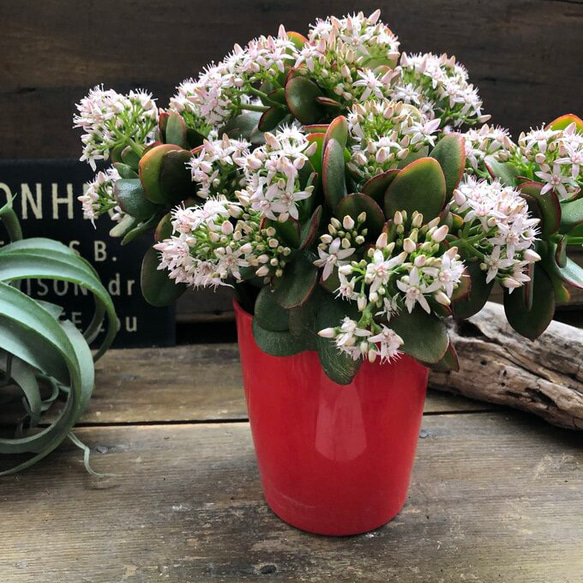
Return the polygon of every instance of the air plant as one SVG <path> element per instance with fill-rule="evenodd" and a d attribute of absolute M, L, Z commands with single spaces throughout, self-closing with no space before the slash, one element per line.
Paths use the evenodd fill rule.
<path fill-rule="evenodd" d="M 368 17 L 361 14 L 316 21 L 307 36 L 280 28 L 277 37 L 261 37 L 235 49 L 218 64 L 207 67 L 199 77 L 182 82 L 166 110 L 159 110 L 155 141 L 143 141 L 151 119 L 137 121 L 134 128 L 122 122 L 130 116 L 103 107 L 112 94 L 96 87 L 87 99 L 96 101 L 90 111 L 104 111 L 107 122 L 122 116 L 116 141 L 97 155 L 113 162 L 112 169 L 98 177 L 83 201 L 88 219 L 109 212 L 118 223 L 111 232 L 128 242 L 146 231 L 154 230 L 154 244 L 143 259 L 141 284 L 144 297 L 156 306 L 174 301 L 187 287 L 233 286 L 239 302 L 254 315 L 254 337 L 263 351 L 280 357 L 315 349 L 328 376 L 339 384 L 349 383 L 363 360 L 390 361 L 405 352 L 428 366 L 457 369 L 457 358 L 446 327 L 447 317 L 466 318 L 482 309 L 496 283 L 504 288 L 509 322 L 529 338 L 541 333 L 552 318 L 548 299 L 543 299 L 549 256 L 558 256 L 571 274 L 574 268 L 561 257 L 558 237 L 548 239 L 566 220 L 557 222 L 554 190 L 513 179 L 521 172 L 549 173 L 540 156 L 517 158 L 506 132 L 487 126 L 461 134 L 461 128 L 486 123 L 481 101 L 464 67 L 448 55 L 400 55 L 398 39 L 375 12 Z M 86 119 L 84 144 L 100 133 L 101 120 Z M 566 193 L 573 197 L 581 174 L 572 176 Z M 552 298 L 563 289 L 549 277 Z M 522 171 L 516 159 L 540 166 Z M 546 217 L 548 203 L 555 211 L 553 222 Z M 88 107 L 87 100 L 80 105 L 81 117 Z"/>
<path fill-rule="evenodd" d="M 14 435 L 8 437 L 4 432 L 0 437 L 0 475 L 11 474 L 31 466 L 49 454 L 68 437 L 85 450 L 86 468 L 88 449 L 70 432 L 87 406 L 94 387 L 94 364 L 106 351 L 116 335 L 119 325 L 110 296 L 101 283 L 93 267 L 66 245 L 46 238 L 23 239 L 21 227 L 9 200 L 0 210 L 0 220 L 5 226 L 10 242 L 0 248 L 0 403 L 18 418 Z M 62 306 L 32 298 L 19 289 L 19 281 L 38 278 L 65 281 L 79 286 L 94 295 L 95 307 L 93 318 L 84 332 L 80 332 L 71 321 L 64 319 Z M 89 346 L 97 337 L 107 317 L 107 331 L 93 357 Z M 43 415 L 58 410 L 51 424 L 43 423 Z M 59 410 L 61 397 L 65 397 L 65 402 Z"/>

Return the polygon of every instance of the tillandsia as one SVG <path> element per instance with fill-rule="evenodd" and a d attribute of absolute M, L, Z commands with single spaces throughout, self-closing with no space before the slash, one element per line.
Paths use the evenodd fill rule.
<path fill-rule="evenodd" d="M 156 306 L 171 302 L 188 287 L 232 286 L 241 305 L 254 315 L 253 326 L 256 343 L 267 353 L 283 356 L 316 349 L 325 372 L 337 383 L 349 383 L 363 360 L 387 362 L 404 353 L 427 365 L 455 369 L 458 363 L 445 326 L 448 317 L 466 318 L 482 309 L 496 283 L 503 287 L 509 322 L 530 339 L 541 333 L 552 319 L 555 297 L 565 295 L 564 282 L 581 286 L 583 277 L 566 256 L 566 245 L 583 242 L 577 230 L 583 218 L 578 198 L 581 184 L 581 123 L 573 115 L 561 118 L 546 128 L 523 135 L 516 144 L 502 127 L 483 125 L 489 118 L 465 68 L 451 56 L 400 54 L 398 39 L 376 12 L 317 20 L 306 36 L 280 28 L 276 36 L 261 36 L 206 67 L 198 77 L 183 81 L 166 109 L 147 110 L 158 122 L 152 142 L 144 141 L 144 116 L 139 114 L 133 127 L 117 108 L 99 105 L 99 115 L 112 127 L 123 128 L 117 142 L 111 144 L 90 127 L 83 142 L 97 145 L 83 156 L 112 160 L 113 169 L 98 177 L 82 198 L 88 219 L 108 213 L 118 222 L 111 231 L 128 241 L 151 229 L 155 239 L 142 264 L 142 292 Z"/>
<path fill-rule="evenodd" d="M 88 449 L 70 432 L 89 402 L 94 386 L 94 362 L 102 356 L 111 344 L 119 328 L 119 324 L 111 298 L 91 265 L 70 248 L 59 242 L 43 238 L 23 239 L 20 224 L 9 200 L 0 209 L 0 221 L 6 229 L 10 242 L 0 247 L 0 402 L 6 409 L 6 430 L 0 439 L 0 476 L 10 474 L 29 467 L 52 452 L 58 445 L 68 438 L 85 451 L 85 464 L 89 472 L 95 474 L 88 465 Z M 21 281 L 38 278 L 69 282 L 92 294 L 95 300 L 95 313 L 88 327 L 81 333 L 70 320 L 65 319 L 63 306 L 32 298 L 22 291 L 19 285 Z M 96 340 L 107 320 L 107 329 L 93 358 L 89 346 Z M 42 428 L 43 416 L 50 410 L 55 419 Z M 14 429 L 14 435 L 9 437 L 7 429 Z M 62 397 L 67 400 L 65 404 L 60 403 Z"/>

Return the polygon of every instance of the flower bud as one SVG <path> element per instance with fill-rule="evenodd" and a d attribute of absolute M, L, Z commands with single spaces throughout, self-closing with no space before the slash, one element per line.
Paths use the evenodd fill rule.
<path fill-rule="evenodd" d="M 449 229 L 447 225 L 442 225 L 442 226 L 438 228 L 433 232 L 432 237 L 433 241 L 437 243 L 440 243 L 444 240 L 447 235 L 449 231 Z"/>
<path fill-rule="evenodd" d="M 433 297 L 438 303 L 445 306 L 449 306 L 451 304 L 451 300 L 450 299 L 444 292 L 440 290 L 440 291 L 436 292 Z"/>
<path fill-rule="evenodd" d="M 333 240 L 331 236 L 329 234 L 325 234 L 321 236 L 320 239 L 324 244 L 329 245 L 332 241 Z"/>
<path fill-rule="evenodd" d="M 352 266 L 347 264 L 345 265 L 343 265 L 338 268 L 339 273 L 343 275 L 350 275 L 352 272 Z"/>
<path fill-rule="evenodd" d="M 321 337 L 330 339 L 335 338 L 336 334 L 336 332 L 334 328 L 326 328 L 319 331 L 318 334 Z"/>
<path fill-rule="evenodd" d="M 367 215 L 365 211 L 362 211 L 357 217 L 357 222 L 360 224 L 364 223 L 366 220 Z"/>
<path fill-rule="evenodd" d="M 528 250 L 525 250 L 523 255 L 524 259 L 525 260 L 529 262 L 536 262 L 541 260 L 541 256 L 538 253 L 531 249 L 526 249 Z"/>
<path fill-rule="evenodd" d="M 416 228 L 420 228 L 423 223 L 423 216 L 420 212 L 415 211 L 412 216 L 412 226 Z"/>
<path fill-rule="evenodd" d="M 377 239 L 376 244 L 377 249 L 382 249 L 386 247 L 388 242 L 388 236 L 386 232 L 382 232 Z"/>
<path fill-rule="evenodd" d="M 367 300 L 365 296 L 361 295 L 360 297 L 359 295 L 357 302 L 357 306 L 359 311 L 362 312 L 366 309 L 367 304 Z"/>
<path fill-rule="evenodd" d="M 269 268 L 265 265 L 263 265 L 263 266 L 258 269 L 257 268 L 256 275 L 258 277 L 264 277 L 268 275 L 269 273 Z"/>
<path fill-rule="evenodd" d="M 361 235 L 358 235 L 355 239 L 356 244 L 361 245 L 365 242 L 365 238 Z"/>
<path fill-rule="evenodd" d="M 395 225 L 402 225 L 404 220 L 403 213 L 402 215 L 401 211 L 396 211 L 394 217 L 393 221 Z"/>
<path fill-rule="evenodd" d="M 251 243 L 247 243 L 243 245 L 242 245 L 240 249 L 241 252 L 245 255 L 246 255 L 252 252 L 253 250 Z"/>
<path fill-rule="evenodd" d="M 415 242 L 411 239 L 410 238 L 406 238 L 403 242 L 403 248 L 405 252 L 410 253 L 414 252 L 416 250 L 416 246 Z"/>
<path fill-rule="evenodd" d="M 229 221 L 224 221 L 221 226 L 221 232 L 225 235 L 229 235 L 233 233 L 234 229 L 233 224 Z"/>
<path fill-rule="evenodd" d="M 346 231 L 349 231 L 353 229 L 355 225 L 353 218 L 348 215 L 346 215 L 343 219 L 342 223 L 343 227 Z"/>
<path fill-rule="evenodd" d="M 423 267 L 425 264 L 427 259 L 425 255 L 419 255 L 415 258 L 414 263 L 415 267 Z"/>
<path fill-rule="evenodd" d="M 522 284 L 515 279 L 511 277 L 507 277 L 502 280 L 501 284 L 505 287 L 510 290 L 510 294 L 515 288 L 521 287 Z"/>

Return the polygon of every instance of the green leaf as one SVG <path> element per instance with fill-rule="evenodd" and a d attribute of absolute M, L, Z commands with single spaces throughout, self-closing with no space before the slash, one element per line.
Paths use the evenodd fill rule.
<path fill-rule="evenodd" d="M 540 194 L 543 184 L 535 182 L 525 182 L 518 187 L 525 199 L 529 202 L 530 210 L 542 220 L 540 225 L 542 238 L 545 239 L 558 231 L 561 221 L 562 212 L 560 202 L 554 190 L 549 191 L 543 195 Z"/>
<path fill-rule="evenodd" d="M 164 204 L 169 207 L 174 206 L 180 202 L 188 198 L 196 195 L 196 189 L 195 184 L 192 180 L 191 170 L 185 165 L 190 161 L 192 154 L 187 150 L 168 151 L 163 155 L 160 170 L 159 187 L 160 185 L 160 194 Z"/>
<path fill-rule="evenodd" d="M 333 340 L 317 336 L 317 345 L 320 362 L 325 373 L 334 382 L 341 385 L 350 384 L 361 364 L 361 359 L 355 360 L 349 355 L 338 350 Z M 324 294 L 317 313 L 316 326 L 317 331 L 330 327 L 335 327 L 339 325 L 344 317 L 358 318 L 354 306 L 342 300 L 336 300 L 331 296 Z"/>
<path fill-rule="evenodd" d="M 387 188 L 400 171 L 396 169 L 393 169 L 377 175 L 368 180 L 362 187 L 362 192 L 372 198 L 380 205 L 384 205 L 384 199 Z"/>
<path fill-rule="evenodd" d="M 315 210 L 310 219 L 301 227 L 300 238 L 300 250 L 304 250 L 310 247 L 315 240 L 317 236 L 322 214 L 322 206 L 320 205 Z"/>
<path fill-rule="evenodd" d="M 126 164 L 122 163 L 115 163 L 113 165 L 119 174 L 122 179 L 130 179 L 139 178 L 138 173 L 130 166 Z"/>
<path fill-rule="evenodd" d="M 448 348 L 445 354 L 441 360 L 431 366 L 431 370 L 439 372 L 451 372 L 449 371 L 459 372 L 460 368 L 458 356 L 454 346 L 450 341 Z"/>
<path fill-rule="evenodd" d="M 170 238 L 173 233 L 172 218 L 172 213 L 167 213 L 159 222 L 155 230 L 154 236 L 154 240 L 157 242 Z"/>
<path fill-rule="evenodd" d="M 483 308 L 489 297 L 494 286 L 495 280 L 486 284 L 486 272 L 481 270 L 479 262 L 472 262 L 467 264 L 466 270 L 471 281 L 469 293 L 457 300 L 452 302 L 451 306 L 453 313 L 455 319 L 466 319 L 477 313 Z"/>
<path fill-rule="evenodd" d="M 568 233 L 579 226 L 583 224 L 583 198 L 561 204 L 561 209 L 560 232 L 563 233 Z"/>
<path fill-rule="evenodd" d="M 546 270 L 557 277 L 562 281 L 567 284 L 578 289 L 583 289 L 583 268 L 570 258 L 565 257 L 564 266 L 559 265 L 556 260 L 557 250 L 556 244 L 551 244 L 548 256 L 544 258 L 543 262 Z"/>
<path fill-rule="evenodd" d="M 555 297 L 552 283 L 541 265 L 536 265 L 534 270 L 533 283 L 533 297 L 532 308 L 528 309 L 523 295 L 516 290 L 511 294 L 505 289 L 504 296 L 504 307 L 506 316 L 511 326 L 520 334 L 532 340 L 536 339 L 549 325 L 553 317 L 555 309 Z"/>
<path fill-rule="evenodd" d="M 289 331 L 289 311 L 281 307 L 275 300 L 273 296 L 273 291 L 269 286 L 265 286 L 260 291 L 256 300 L 254 314 L 254 320 L 256 320 L 258 325 L 267 330 L 275 332 Z"/>
<path fill-rule="evenodd" d="M 167 270 L 158 270 L 159 260 L 157 251 L 152 247 L 145 254 L 142 262 L 140 283 L 143 297 L 152 305 L 159 307 L 165 306 L 170 304 L 180 297 L 186 290 L 186 284 L 177 284 L 169 278 Z"/>
<path fill-rule="evenodd" d="M 316 122 L 322 118 L 323 114 L 322 106 L 316 101 L 316 97 L 321 96 L 322 92 L 316 84 L 303 76 L 290 77 L 285 86 L 285 92 L 287 104 L 289 109 L 296 119 L 303 124 L 311 124 Z"/>
<path fill-rule="evenodd" d="M 318 349 L 317 318 L 322 302 L 326 300 L 322 297 L 324 292 L 317 287 L 308 300 L 301 306 L 294 308 L 289 311 L 289 332 L 301 340 L 305 347 L 305 350 L 311 350 L 315 351 Z"/>
<path fill-rule="evenodd" d="M 308 133 L 307 136 L 307 140 L 311 143 L 315 142 L 317 145 L 316 151 L 309 159 L 315 171 L 321 176 L 322 172 L 323 152 L 323 145 L 325 134 L 321 133 Z"/>
<path fill-rule="evenodd" d="M 297 249 L 300 244 L 300 228 L 298 222 L 294 218 L 290 218 L 283 222 L 267 219 L 265 219 L 261 228 L 266 228 L 273 227 L 276 231 L 276 236 L 279 241 L 285 245 L 290 247 L 293 249 Z"/>
<path fill-rule="evenodd" d="M 446 195 L 446 185 L 444 175 L 438 162 L 434 158 L 426 157 L 413 162 L 403 169 L 392 181 L 386 191 L 384 203 L 386 216 L 391 217 L 398 211 L 406 210 L 409 216 L 415 211 L 422 213 L 426 223 L 439 215 L 445 205 Z"/>
<path fill-rule="evenodd" d="M 583 121 L 577 115 L 570 113 L 572 114 L 565 114 L 557 118 L 548 124 L 547 128 L 554 130 L 563 130 L 572 123 L 576 123 L 576 129 L 577 133 L 583 133 Z"/>
<path fill-rule="evenodd" d="M 336 140 L 333 138 L 329 140 L 323 155 L 322 172 L 322 182 L 324 195 L 329 206 L 333 209 L 347 193 L 347 189 L 345 171 L 344 150 Z"/>
<path fill-rule="evenodd" d="M 263 132 L 269 132 L 275 129 L 285 118 L 288 114 L 287 110 L 281 107 L 275 106 L 271 107 L 262 114 L 260 119 L 258 123 L 258 129 Z"/>
<path fill-rule="evenodd" d="M 123 237 L 135 228 L 139 224 L 139 220 L 135 218 L 130 216 L 126 216 L 118 223 L 113 227 L 111 229 L 109 233 L 111 237 L 118 238 Z"/>
<path fill-rule="evenodd" d="M 122 163 L 137 171 L 139 166 L 140 157 L 129 145 L 122 150 L 121 157 Z"/>
<path fill-rule="evenodd" d="M 346 216 L 352 217 L 355 221 L 362 212 L 366 212 L 366 218 L 365 225 L 368 230 L 368 237 L 376 239 L 382 231 L 385 224 L 385 217 L 382 210 L 376 202 L 370 197 L 365 194 L 360 193 L 356 193 L 345 196 L 337 205 L 334 210 L 335 216 L 341 220 Z"/>
<path fill-rule="evenodd" d="M 304 346 L 301 340 L 287 331 L 272 331 L 262 328 L 254 316 L 252 326 L 255 340 L 259 348 L 264 352 L 273 356 L 277 356 L 281 357 L 290 356 L 300 353 L 304 350 Z"/>
<path fill-rule="evenodd" d="M 516 187 L 518 184 L 518 178 L 520 174 L 519 170 L 511 164 L 498 161 L 491 156 L 487 156 L 484 162 L 487 170 L 492 177 L 499 180 L 504 186 Z"/>
<path fill-rule="evenodd" d="M 122 178 L 115 183 L 114 188 L 114 194 L 119 205 L 124 212 L 139 220 L 143 220 L 148 218 L 155 213 L 158 207 L 147 199 L 138 178 L 126 179 Z"/>
<path fill-rule="evenodd" d="M 166 144 L 173 144 L 181 147 L 182 148 L 189 149 L 189 144 L 187 138 L 187 130 L 185 122 L 181 115 L 169 111 L 164 134 Z"/>
<path fill-rule="evenodd" d="M 301 305 L 307 301 L 317 284 L 318 270 L 313 264 L 311 260 L 303 253 L 299 253 L 294 260 L 285 267 L 283 276 L 276 279 L 274 287 L 273 297 L 283 308 L 290 309 Z"/>
<path fill-rule="evenodd" d="M 331 139 L 335 139 L 340 145 L 343 150 L 346 147 L 349 133 L 347 119 L 343 116 L 338 116 L 329 124 L 325 134 L 323 147 L 325 149 L 328 143 Z"/>
<path fill-rule="evenodd" d="M 389 326 L 404 340 L 401 351 L 424 363 L 431 364 L 439 362 L 445 355 L 449 345 L 449 340 L 445 324 L 441 318 L 426 312 L 417 305 L 411 313 L 404 309 L 396 318 L 391 319 Z"/>
<path fill-rule="evenodd" d="M 451 198 L 461 179 L 465 168 L 466 158 L 463 136 L 454 132 L 441 138 L 430 154 L 432 158 L 436 159 L 441 167 L 445 179 L 446 191 L 445 202 L 447 203 Z"/>
<path fill-rule="evenodd" d="M 258 128 L 258 126 L 262 113 L 253 111 L 247 111 L 230 120 L 220 131 L 219 136 L 226 132 L 230 138 L 243 139 L 247 140 L 257 147 L 264 143 L 264 135 Z"/>
<path fill-rule="evenodd" d="M 302 50 L 304 44 L 308 42 L 308 40 L 305 36 L 300 33 L 293 31 L 289 31 L 286 33 L 288 38 L 294 45 L 297 50 Z"/>
<path fill-rule="evenodd" d="M 163 144 L 154 147 L 147 151 L 142 157 L 140 161 L 139 170 L 140 179 L 147 198 L 152 202 L 158 204 L 166 204 L 166 196 L 162 188 L 160 181 L 163 159 L 168 152 L 182 150 L 179 146 L 172 144 Z"/>

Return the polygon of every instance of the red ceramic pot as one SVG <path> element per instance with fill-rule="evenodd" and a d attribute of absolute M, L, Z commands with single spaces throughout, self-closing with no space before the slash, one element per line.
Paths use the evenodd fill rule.
<path fill-rule="evenodd" d="M 405 503 L 421 422 L 429 370 L 406 355 L 389 364 L 364 362 L 350 385 L 339 385 L 328 379 L 320 365 L 317 353 L 308 351 L 289 357 L 275 357 L 262 352 L 254 341 L 251 316 L 235 303 L 239 346 L 247 405 L 265 498 L 272 510 L 286 522 L 302 530 L 325 535 L 353 535 L 378 528 L 396 516 Z"/>

